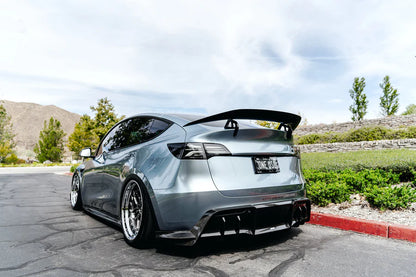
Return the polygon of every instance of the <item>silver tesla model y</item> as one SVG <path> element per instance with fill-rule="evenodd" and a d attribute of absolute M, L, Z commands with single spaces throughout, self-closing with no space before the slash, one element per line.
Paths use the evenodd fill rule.
<path fill-rule="evenodd" d="M 298 125 L 301 119 L 298 115 L 284 112 L 265 110 L 239 109 L 205 117 L 190 115 L 166 114 L 142 114 L 122 120 L 107 133 L 94 154 L 88 149 L 81 150 L 81 156 L 88 159 L 76 169 L 72 179 L 70 198 L 72 209 L 81 209 L 121 226 L 127 243 L 137 247 L 147 245 L 154 238 L 172 239 L 185 245 L 192 245 L 201 237 L 240 234 L 255 235 L 299 226 L 310 219 L 310 201 L 306 198 L 305 185 L 301 170 L 300 153 L 293 145 L 292 132 Z M 253 123 L 253 119 L 278 122 L 280 127 L 276 130 L 264 128 Z"/>

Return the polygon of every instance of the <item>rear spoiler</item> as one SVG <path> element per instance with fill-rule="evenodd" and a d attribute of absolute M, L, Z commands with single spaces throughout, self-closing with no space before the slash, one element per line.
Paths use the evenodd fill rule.
<path fill-rule="evenodd" d="M 220 120 L 226 120 L 231 121 L 235 119 L 261 120 L 266 121 L 271 121 L 280 123 L 286 126 L 290 127 L 291 131 L 295 130 L 302 118 L 298 115 L 279 111 L 256 109 L 237 109 L 217 114 L 199 119 L 188 123 L 184 125 L 184 127 L 197 124 Z"/>

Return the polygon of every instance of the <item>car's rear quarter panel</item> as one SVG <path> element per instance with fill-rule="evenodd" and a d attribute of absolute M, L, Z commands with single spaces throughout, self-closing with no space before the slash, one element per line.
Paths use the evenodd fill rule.
<path fill-rule="evenodd" d="M 207 160 L 181 160 L 177 175 L 171 187 L 155 189 L 154 194 L 160 217 L 160 229 L 165 230 L 188 230 L 194 226 L 207 211 L 257 204 L 304 198 L 304 184 L 298 158 L 293 155 L 292 141 L 285 138 L 284 132 L 262 129 L 251 130 L 240 130 L 235 138 L 232 130 L 213 131 L 200 135 L 187 136 L 186 141 L 221 143 L 227 147 L 234 156 L 225 156 L 213 157 Z M 280 172 L 272 174 L 255 174 L 251 157 L 259 153 L 292 156 L 279 157 Z M 243 154 L 247 156 L 238 156 Z"/>

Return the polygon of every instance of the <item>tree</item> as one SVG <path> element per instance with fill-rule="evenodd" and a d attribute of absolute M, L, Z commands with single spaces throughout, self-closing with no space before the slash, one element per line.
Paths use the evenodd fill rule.
<path fill-rule="evenodd" d="M 80 121 L 76 124 L 74 128 L 74 132 L 69 136 L 68 141 L 68 148 L 72 151 L 78 155 L 81 150 L 88 147 L 93 149 L 97 148 L 99 143 L 99 139 L 98 135 L 94 132 L 94 123 L 92 119 L 87 115 L 83 115 L 80 119 Z"/>
<path fill-rule="evenodd" d="M 382 81 L 384 82 L 379 84 L 383 92 L 383 94 L 380 98 L 380 105 L 382 112 L 383 116 L 390 116 L 395 114 L 398 110 L 399 106 L 397 89 L 395 89 L 391 86 L 390 82 L 390 78 L 387 74 Z"/>
<path fill-rule="evenodd" d="M 363 92 L 364 89 L 366 84 L 364 79 L 362 76 L 360 80 L 357 76 L 354 80 L 353 85 L 351 90 L 349 90 L 350 95 L 353 100 L 353 103 L 349 108 L 353 115 L 352 118 L 353 121 L 358 121 L 362 120 L 367 112 L 368 101 L 366 96 Z"/>
<path fill-rule="evenodd" d="M 115 114 L 114 107 L 109 100 L 105 97 L 98 100 L 98 103 L 96 107 L 90 105 L 90 109 L 95 112 L 95 116 L 93 121 L 95 134 L 99 137 L 99 140 L 101 140 L 111 127 L 115 125 L 119 121 L 124 117 L 119 117 Z"/>
<path fill-rule="evenodd" d="M 14 153 L 13 149 L 15 145 L 14 140 L 14 136 L 15 136 L 12 130 L 12 128 L 11 117 L 7 114 L 6 110 L 3 105 L 0 104 L 0 163 L 4 162 L 6 158 Z"/>
<path fill-rule="evenodd" d="M 54 162 L 58 162 L 62 160 L 63 152 L 64 148 L 63 141 L 65 134 L 63 130 L 59 121 L 51 117 L 48 124 L 44 120 L 44 128 L 40 131 L 39 140 L 34 149 L 34 151 L 39 162 L 43 162 L 47 160 Z"/>
<path fill-rule="evenodd" d="M 70 150 L 77 154 L 83 149 L 89 147 L 93 149 L 97 148 L 100 141 L 105 135 L 108 131 L 112 127 L 119 121 L 124 118 L 123 116 L 119 117 L 115 114 L 114 107 L 111 103 L 107 98 L 99 99 L 96 107 L 92 106 L 90 108 L 95 114 L 94 119 L 87 115 L 83 115 L 80 120 L 76 125 L 73 132 L 70 136 L 68 142 L 68 146 Z"/>
<path fill-rule="evenodd" d="M 416 106 L 415 104 L 411 104 L 407 106 L 405 112 L 402 113 L 402 115 L 409 115 L 416 114 Z"/>

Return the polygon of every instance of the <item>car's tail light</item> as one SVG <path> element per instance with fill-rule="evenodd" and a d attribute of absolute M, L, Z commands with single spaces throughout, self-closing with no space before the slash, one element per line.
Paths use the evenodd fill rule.
<path fill-rule="evenodd" d="M 173 143 L 167 145 L 171 153 L 176 157 L 180 159 L 208 159 L 214 156 L 220 156 L 231 155 L 231 154 L 226 147 L 220 144 L 210 143 Z"/>
<path fill-rule="evenodd" d="M 223 145 L 222 144 L 208 143 L 204 143 L 204 148 L 208 159 L 209 158 L 215 156 L 226 156 L 231 155 L 231 154 L 227 148 Z"/>

